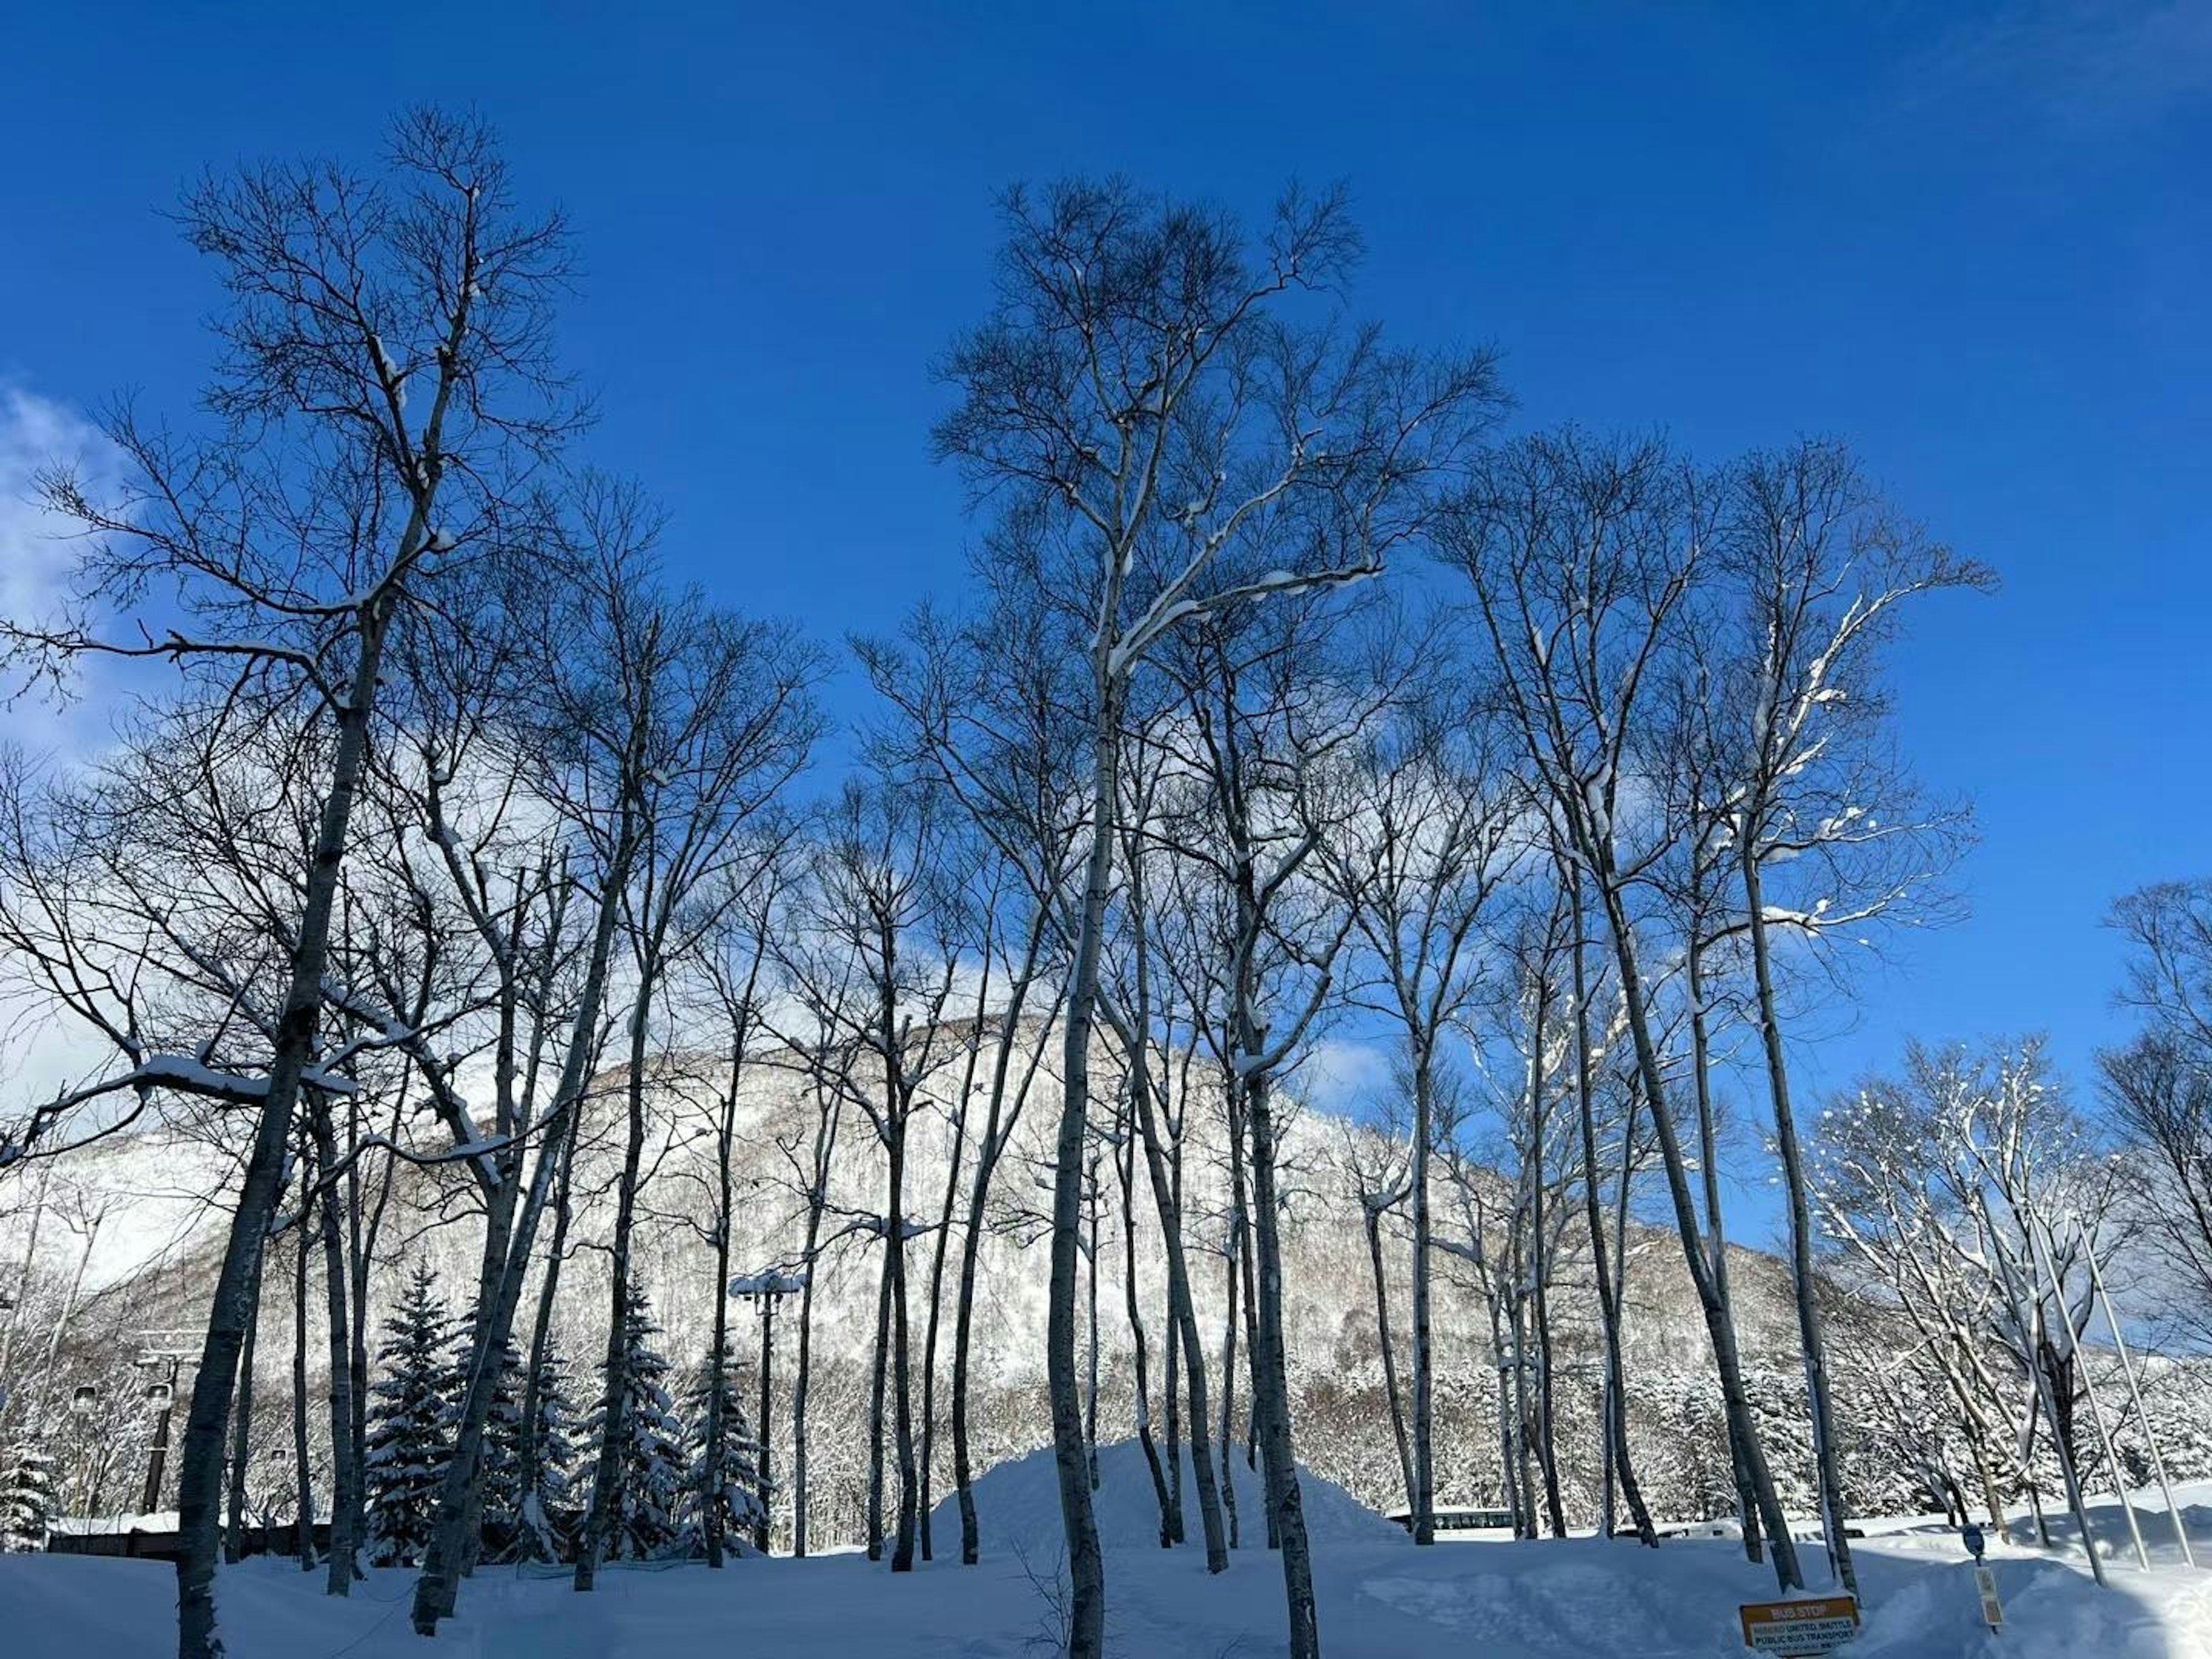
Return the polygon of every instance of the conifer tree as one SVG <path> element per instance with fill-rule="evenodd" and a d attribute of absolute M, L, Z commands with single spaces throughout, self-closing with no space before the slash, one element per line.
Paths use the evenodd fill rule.
<path fill-rule="evenodd" d="M 565 1362 L 549 1348 L 539 1366 L 536 1436 L 525 1434 L 526 1390 L 523 1361 L 511 1342 L 501 1346 L 501 1367 L 487 1419 L 482 1471 L 483 1523 L 489 1544 L 507 1558 L 556 1561 L 568 1554 L 577 1451 L 574 1431 L 574 1406 L 568 1390 Z M 533 1437 L 536 1466 L 531 1461 Z"/>
<path fill-rule="evenodd" d="M 687 1555 L 705 1553 L 708 1537 L 718 1528 L 725 1553 L 743 1553 L 750 1550 L 753 1527 L 763 1517 L 767 1497 L 758 1474 L 758 1442 L 746 1416 L 742 1389 L 726 1363 L 717 1368 L 711 1358 L 697 1366 L 685 1395 L 686 1455 L 679 1547 Z M 720 1446 L 709 1444 L 709 1395 L 720 1370 Z"/>
<path fill-rule="evenodd" d="M 579 1416 L 569 1389 L 567 1360 L 549 1347 L 539 1365 L 535 1447 L 537 1462 L 534 1474 L 526 1468 L 518 1478 L 526 1553 L 546 1560 L 567 1559 L 574 1554 L 571 1539 L 577 1522 L 579 1468 L 581 1452 L 577 1436 Z"/>
<path fill-rule="evenodd" d="M 521 1455 L 523 1382 L 520 1362 L 511 1340 L 497 1345 L 494 1389 L 486 1419 L 478 1476 L 481 1496 L 481 1521 L 489 1544 L 496 1547 L 515 1539 L 520 1524 L 523 1476 Z M 472 1342 L 467 1328 L 471 1322 L 464 1321 L 453 1352 L 453 1370 L 456 1378 L 464 1378 L 472 1357 Z M 449 1437 L 459 1423 L 463 1390 L 457 1385 L 445 1416 Z"/>
<path fill-rule="evenodd" d="M 37 1443 L 27 1440 L 15 1444 L 0 1461 L 0 1553 L 43 1550 L 54 1510 L 55 1498 L 52 1460 Z"/>
<path fill-rule="evenodd" d="M 680 1427 L 666 1384 L 670 1362 L 653 1346 L 659 1332 L 644 1294 L 633 1285 L 625 1294 L 623 1401 L 619 1427 L 623 1437 L 606 1542 L 607 1559 L 635 1560 L 664 1558 L 674 1552 L 678 1540 L 678 1513 L 684 1497 L 685 1463 Z M 586 1439 L 597 1443 L 605 1437 L 606 1410 L 603 1402 L 587 1419 Z"/>
<path fill-rule="evenodd" d="M 385 1342 L 377 1353 L 386 1374 L 371 1389 L 365 1471 L 369 1559 L 376 1565 L 417 1565 L 429 1540 L 439 1492 L 451 1452 L 451 1411 L 456 1376 L 447 1352 L 452 1321 L 436 1291 L 436 1274 L 425 1266 L 416 1267 L 403 1300 L 384 1324 Z"/>

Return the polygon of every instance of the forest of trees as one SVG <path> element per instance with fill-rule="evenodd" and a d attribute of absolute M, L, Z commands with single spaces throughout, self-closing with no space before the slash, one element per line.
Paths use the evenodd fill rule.
<path fill-rule="evenodd" d="M 2185 1353 L 2212 1334 L 2212 881 L 2152 888 L 2115 904 L 2140 1032 L 2075 1094 L 2027 1038 L 1910 1052 L 1840 1097 L 1808 1098 L 1798 1057 L 1893 932 L 1945 919 L 1970 816 L 1902 766 L 1886 658 L 1913 615 L 1992 582 L 1886 497 L 1844 444 L 1794 437 L 1741 456 L 1692 456 L 1663 435 L 1519 428 L 1493 353 L 1402 343 L 1352 308 L 1361 240 L 1344 197 L 1291 189 L 1256 220 L 1109 180 L 1010 190 L 993 289 L 941 356 L 934 452 L 969 487 L 975 548 L 964 581 L 884 638 L 746 615 L 665 574 L 651 486 L 592 469 L 588 406 L 553 349 L 574 250 L 477 121 L 424 111 L 398 122 L 382 167 L 273 164 L 195 185 L 176 212 L 226 295 L 199 403 L 108 413 L 112 465 L 53 465 L 41 499 L 76 532 L 65 604 L 0 622 L 12 690 L 67 696 L 95 663 L 123 712 L 97 752 L 0 764 L 0 975 L 21 1030 L 59 1032 L 88 1058 L 59 1092 L 0 1095 L 0 1544 L 33 1547 L 58 1509 L 131 1506 L 137 1470 L 70 1423 L 137 1400 L 129 1352 L 79 1393 L 85 1276 L 112 1205 L 76 1172 L 155 1127 L 209 1146 L 222 1168 L 173 1458 L 182 1659 L 216 1653 L 215 1570 L 251 1523 L 275 1516 L 338 1596 L 369 1562 L 416 1568 L 413 1623 L 433 1633 L 485 1561 L 562 1562 L 586 1589 L 605 1560 L 862 1542 L 893 1570 L 980 1553 L 975 1484 L 1006 1437 L 983 1420 L 992 1251 L 1018 1249 L 1045 1302 L 1041 1408 L 1062 1492 L 1072 1659 L 1098 1659 L 1111 1589 L 1092 1512 L 1102 1437 L 1139 1442 L 1167 1547 L 1277 1551 L 1297 1659 L 1321 1652 L 1299 1480 L 1321 1432 L 1431 1540 L 1443 1445 L 1484 1423 L 1483 1480 L 1528 1538 L 1729 1513 L 1783 1588 L 1806 1585 L 1805 1519 L 1850 1584 L 1846 1517 L 1880 1500 L 1992 1519 L 2149 1468 L 2134 1388 L 2183 1363 L 2111 1345 L 2091 1275 L 2128 1262 L 2130 1333 Z M 1376 1385 L 1330 1408 L 1290 1309 L 1316 1206 L 1333 1204 Z M 1340 1121 L 1306 1101 L 1306 1066 L 1336 1039 L 1388 1053 L 1389 1076 Z M 1730 1243 L 1723 1169 L 1778 1183 L 1780 1261 Z M 1655 1376 L 1636 1340 L 1656 1281 L 1681 1285 L 1695 1360 Z M 861 1514 L 810 1527 L 810 1495 L 841 1450 L 866 1462 Z M 681 1261 L 708 1323 L 675 1350 L 648 1295 Z M 773 1300 L 778 1389 L 763 1384 L 733 1284 Z M 1788 1318 L 1753 1352 L 1740 1313 L 1755 1267 Z M 866 1280 L 861 1331 L 826 1315 L 830 1267 Z M 837 1378 L 864 1444 L 808 1431 Z M 1235 1513 L 1233 1459 L 1261 1471 L 1267 1514 Z M 1471 1313 L 1480 1352 L 1438 1345 L 1444 1308 Z M 841 670 L 866 694 L 857 721 L 830 716 Z"/>

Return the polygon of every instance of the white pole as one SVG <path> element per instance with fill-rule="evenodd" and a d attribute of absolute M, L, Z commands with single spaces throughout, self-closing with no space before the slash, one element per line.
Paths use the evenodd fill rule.
<path fill-rule="evenodd" d="M 2027 1226 L 2031 1248 L 2050 1286 L 2070 1346 L 2069 1351 L 2080 1370 L 2094 1428 L 2104 1449 L 2114 1491 L 2119 1501 L 2139 1565 L 2147 1573 L 2151 1566 L 2134 1508 L 2129 1498 L 2114 1441 L 2095 1386 L 2089 1364 L 2083 1355 L 2077 1329 L 2054 1260 L 2032 1220 Z"/>
<path fill-rule="evenodd" d="M 2136 1413 L 2150 1449 L 2153 1466 L 2184 1562 L 2193 1569 L 2196 1564 L 2180 1508 L 2176 1502 L 2163 1461 L 2158 1436 L 2144 1406 L 2132 1361 L 2121 1329 L 2115 1306 L 2104 1283 L 2094 1247 L 2078 1217 L 2075 1224 L 2092 1279 L 2093 1296 L 2102 1300 L 2105 1315 Z"/>
<path fill-rule="evenodd" d="M 2023 1358 L 2033 1386 L 2033 1400 L 2049 1425 L 2071 1512 L 2078 1527 L 2093 1577 L 2100 1589 L 2107 1586 L 2103 1564 L 2092 1534 L 2075 1467 L 2063 1433 L 2060 1431 L 2058 1414 L 2045 1371 L 2039 1361 L 2038 1334 L 2041 1327 L 2039 1300 L 2032 1300 L 2017 1279 L 2009 1254 L 1998 1243 L 1998 1232 L 1984 1193 L 1973 1194 L 1982 1217 L 1990 1256 L 1996 1267 L 2003 1291 L 2011 1300 Z M 2024 1440 L 2024 1446 L 2032 1446 L 2032 1440 Z"/>

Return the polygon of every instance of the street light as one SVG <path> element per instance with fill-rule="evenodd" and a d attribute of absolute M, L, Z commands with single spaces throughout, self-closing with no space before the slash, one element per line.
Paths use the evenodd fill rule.
<path fill-rule="evenodd" d="M 727 1288 L 729 1295 L 756 1302 L 762 1319 L 758 1477 L 762 1494 L 754 1530 L 754 1546 L 764 1554 L 769 1549 L 768 1494 L 771 1482 L 771 1387 L 775 1306 L 782 1297 L 804 1291 L 809 1280 L 805 1272 L 792 1274 L 772 1271 L 732 1279 Z"/>

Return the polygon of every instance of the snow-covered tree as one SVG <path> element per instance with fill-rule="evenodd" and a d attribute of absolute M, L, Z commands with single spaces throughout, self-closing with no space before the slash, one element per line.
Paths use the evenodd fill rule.
<path fill-rule="evenodd" d="M 24 1440 L 12 1446 L 0 1460 L 0 1553 L 42 1550 L 55 1508 L 55 1489 L 52 1460 L 37 1442 Z"/>
<path fill-rule="evenodd" d="M 685 1467 L 680 1512 L 679 1547 L 685 1555 L 705 1554 L 711 1529 L 719 1528 L 724 1551 L 741 1554 L 751 1547 L 751 1531 L 764 1514 L 768 1494 L 759 1474 L 759 1442 L 746 1414 L 743 1391 L 734 1373 L 725 1364 L 719 1380 L 721 1443 L 718 1458 L 709 1455 L 709 1391 L 717 1385 L 711 1362 L 698 1366 L 685 1392 Z"/>
<path fill-rule="evenodd" d="M 621 1441 L 616 1459 L 604 1537 L 607 1559 L 646 1559 L 669 1555 L 677 1542 L 686 1462 L 680 1427 L 666 1384 L 670 1364 L 653 1344 L 659 1331 L 644 1293 L 633 1285 L 626 1297 L 623 1325 L 623 1401 L 617 1422 Z M 605 1433 L 607 1413 L 604 1401 L 587 1419 L 586 1439 L 601 1442 Z"/>
<path fill-rule="evenodd" d="M 416 1565 L 428 1544 L 438 1493 L 451 1453 L 450 1421 L 456 1376 L 447 1352 L 452 1323 L 445 1304 L 436 1295 L 436 1274 L 426 1266 L 417 1264 L 401 1303 L 385 1323 L 385 1340 L 377 1355 L 386 1373 L 372 1389 L 365 1468 L 369 1559 L 378 1565 Z"/>
<path fill-rule="evenodd" d="M 575 1436 L 576 1411 L 568 1390 L 566 1361 L 549 1350 L 539 1366 L 534 1391 L 525 1389 L 525 1369 L 510 1346 L 487 1419 L 482 1474 L 483 1524 L 489 1538 L 508 1555 L 552 1561 L 566 1555 L 580 1452 Z M 532 1397 L 535 1402 L 534 1468 L 525 1431 L 525 1413 Z"/>

